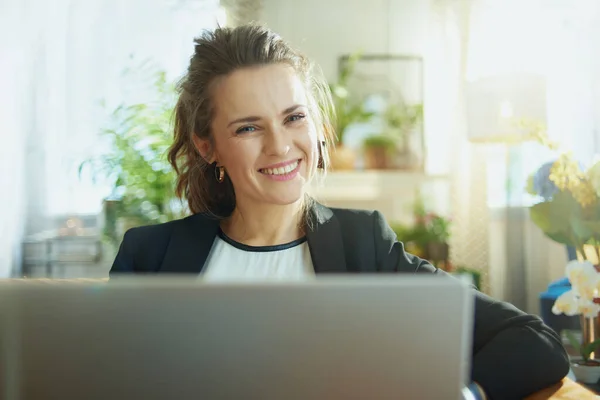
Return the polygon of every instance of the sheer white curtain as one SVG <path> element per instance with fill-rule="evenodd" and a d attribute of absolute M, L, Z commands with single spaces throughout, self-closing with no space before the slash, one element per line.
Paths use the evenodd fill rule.
<path fill-rule="evenodd" d="M 465 0 L 432 0 L 429 27 L 429 47 L 426 54 L 426 72 L 425 121 L 430 137 L 436 139 L 428 144 L 445 150 L 446 155 L 444 163 L 435 163 L 440 167 L 444 164 L 447 169 L 436 171 L 449 174 L 452 185 L 451 197 L 452 211 L 451 259 L 454 265 L 478 270 L 483 273 L 482 285 L 485 292 L 492 292 L 488 271 L 488 216 L 486 200 L 485 165 L 482 154 L 468 142 L 464 96 L 464 80 L 467 64 L 470 13 L 472 2 Z"/>
<path fill-rule="evenodd" d="M 27 97 L 31 89 L 30 82 L 24 78 L 31 62 L 21 48 L 24 43 L 31 43 L 36 31 L 22 29 L 25 25 L 29 25 L 30 21 L 25 18 L 26 12 L 26 6 L 22 3 L 10 4 L 4 1 L 0 6 L 0 61 L 0 214 L 0 278 L 9 276 L 14 266 L 13 260 L 18 257 L 18 239 L 22 234 L 23 229 L 25 196 L 24 175 L 25 137 L 29 128 L 25 107 Z M 15 21 L 19 21 L 24 25 L 19 25 Z"/>
<path fill-rule="evenodd" d="M 92 214 L 100 211 L 102 198 L 108 194 L 108 188 L 77 177 L 78 164 L 98 149 L 98 133 L 107 117 L 99 102 L 106 102 L 109 110 L 130 95 L 121 76 L 123 69 L 132 66 L 131 55 L 137 60 L 149 59 L 166 71 L 169 78 L 175 79 L 184 72 L 193 50 L 192 39 L 204 29 L 215 27 L 223 15 L 218 0 L 92 0 L 88 1 L 60 0 L 49 2 L 42 0 L 7 0 L 0 7 L 3 87 L 0 92 L 2 120 L 2 145 L 0 149 L 2 172 L 0 182 L 3 193 L 0 197 L 0 276 L 7 276 L 18 259 L 18 244 L 23 235 L 54 228 L 52 218 L 59 215 Z"/>

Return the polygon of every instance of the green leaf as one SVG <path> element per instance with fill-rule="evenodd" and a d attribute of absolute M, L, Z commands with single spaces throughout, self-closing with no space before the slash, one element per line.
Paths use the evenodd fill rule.
<path fill-rule="evenodd" d="M 578 218 L 574 215 L 571 219 L 571 226 L 573 227 L 573 231 L 575 235 L 580 243 L 585 243 L 589 241 L 593 237 L 595 233 L 593 224 L 591 224 Z M 595 232 L 600 232 L 599 230 Z"/>
<path fill-rule="evenodd" d="M 589 359 L 591 353 L 595 351 L 600 345 L 600 339 L 598 339 L 584 346 L 581 352 L 582 357 L 586 360 Z"/>
<path fill-rule="evenodd" d="M 533 222 L 550 238 L 560 243 L 576 246 L 578 246 L 590 239 L 590 231 L 581 222 L 583 219 L 583 210 L 581 206 L 573 197 L 569 192 L 558 192 L 552 200 L 539 203 L 530 208 L 530 216 Z"/>
<path fill-rule="evenodd" d="M 582 223 L 588 228 L 591 233 L 592 231 L 592 235 L 597 238 L 600 237 L 600 220 L 596 220 L 598 221 L 583 221 Z"/>
<path fill-rule="evenodd" d="M 581 352 L 581 345 L 579 341 L 572 331 L 568 330 L 566 330 L 564 331 L 571 346 L 579 352 Z"/>

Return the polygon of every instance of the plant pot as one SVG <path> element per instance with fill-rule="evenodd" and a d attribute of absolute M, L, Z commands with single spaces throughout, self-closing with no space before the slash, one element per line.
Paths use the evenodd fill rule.
<path fill-rule="evenodd" d="M 354 170 L 356 161 L 356 152 L 352 149 L 348 147 L 342 145 L 338 145 L 330 155 L 331 159 L 331 165 L 333 170 Z"/>
<path fill-rule="evenodd" d="M 370 146 L 365 148 L 365 167 L 368 169 L 382 170 L 394 168 L 394 164 L 392 154 L 389 147 L 379 146 Z"/>
<path fill-rule="evenodd" d="M 580 357 L 571 357 L 571 368 L 574 374 L 577 381 L 582 383 L 589 384 L 596 384 L 600 379 L 600 362 L 596 360 L 589 360 L 593 363 L 599 365 L 582 365 L 577 363 L 583 359 Z"/>
<path fill-rule="evenodd" d="M 444 242 L 431 242 L 427 244 L 427 258 L 431 261 L 447 261 L 449 258 L 449 245 Z"/>

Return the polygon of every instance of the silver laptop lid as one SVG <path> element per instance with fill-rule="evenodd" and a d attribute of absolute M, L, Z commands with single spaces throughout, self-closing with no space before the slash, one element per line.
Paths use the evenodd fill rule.
<path fill-rule="evenodd" d="M 428 276 L 387 275 L 375 277 L 320 278 L 308 283 L 232 284 L 206 284 L 196 281 L 171 278 L 146 278 L 124 279 L 108 283 L 79 285 L 71 284 L 0 283 L 0 303 L 2 330 L 2 389 L 7 399 L 188 399 L 368 399 L 458 399 L 469 372 L 472 320 L 472 292 L 457 280 Z"/>

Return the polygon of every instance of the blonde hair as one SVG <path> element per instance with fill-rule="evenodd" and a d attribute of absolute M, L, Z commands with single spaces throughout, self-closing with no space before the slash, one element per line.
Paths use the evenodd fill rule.
<path fill-rule="evenodd" d="M 211 121 L 213 116 L 212 89 L 216 81 L 241 68 L 282 63 L 290 65 L 305 83 L 310 96 L 309 103 L 316 125 L 319 129 L 319 150 L 321 157 L 319 161 L 321 168 L 327 169 L 329 165 L 329 150 L 333 145 L 334 136 L 333 120 L 335 113 L 329 88 L 321 74 L 315 72 L 315 66 L 304 56 L 295 50 L 278 35 L 264 26 L 252 24 L 231 28 L 218 28 L 213 31 L 206 31 L 199 37 L 195 39 L 195 52 L 191 59 L 187 73 L 178 84 L 179 97 L 174 112 L 174 141 L 168 151 L 168 158 L 177 175 L 176 190 L 177 196 L 186 200 L 192 213 L 208 213 L 221 218 L 228 217 L 236 206 L 235 195 L 232 184 L 228 177 L 220 184 L 216 178 L 216 165 L 208 163 L 198 152 L 194 145 L 193 136 L 212 142 Z"/>

